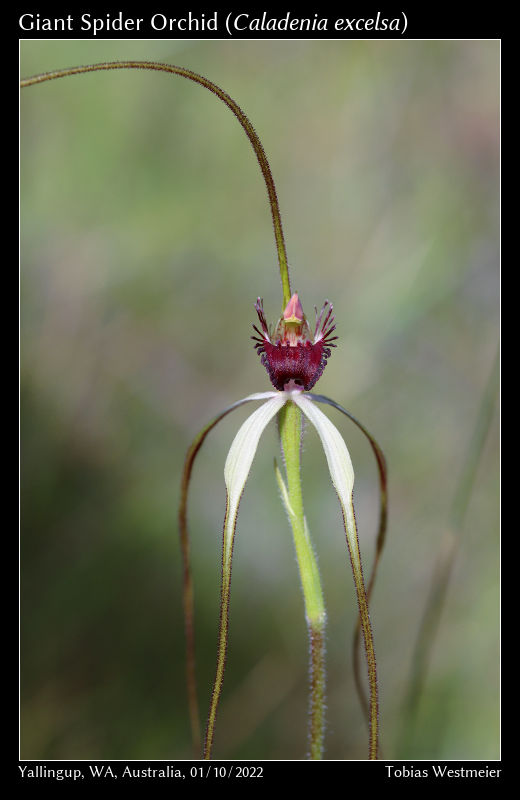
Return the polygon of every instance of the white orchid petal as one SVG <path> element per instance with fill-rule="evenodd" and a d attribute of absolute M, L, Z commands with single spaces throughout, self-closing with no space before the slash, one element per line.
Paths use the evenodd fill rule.
<path fill-rule="evenodd" d="M 320 437 L 326 457 L 333 485 L 338 495 L 343 515 L 343 520 L 353 567 L 357 590 L 365 594 L 362 576 L 362 569 L 352 495 L 354 483 L 354 472 L 349 452 L 343 438 L 337 429 L 324 413 L 307 397 L 300 392 L 292 392 L 292 399 L 315 427 Z"/>
<path fill-rule="evenodd" d="M 378 709 L 376 664 L 374 646 L 358 541 L 352 494 L 354 482 L 354 473 L 349 453 L 344 441 L 339 432 L 326 416 L 316 407 L 311 399 L 300 393 L 292 392 L 292 399 L 310 421 L 314 424 L 322 442 L 327 460 L 332 481 L 340 500 L 356 590 L 361 624 L 364 636 L 370 692 L 369 727 L 369 759 L 376 759 L 378 750 Z"/>
<path fill-rule="evenodd" d="M 327 460 L 332 481 L 344 510 L 352 504 L 352 494 L 354 483 L 354 472 L 350 456 L 343 438 L 337 429 L 321 410 L 308 398 L 300 392 L 292 392 L 292 399 L 300 408 L 305 415 L 314 425 L 321 439 Z"/>
<path fill-rule="evenodd" d="M 250 397 L 250 399 L 260 399 L 266 395 L 269 399 L 249 417 L 243 424 L 236 435 L 228 454 L 225 465 L 224 474 L 227 492 L 227 499 L 226 522 L 224 533 L 224 564 L 228 563 L 232 550 L 232 546 L 238 508 L 242 494 L 261 435 L 268 424 L 288 400 L 288 394 L 283 392 L 269 392 Z"/>
<path fill-rule="evenodd" d="M 276 391 L 269 391 L 267 392 L 255 393 L 248 396 L 244 398 L 241 402 L 246 402 L 254 400 L 268 399 L 280 396 L 280 392 Z"/>

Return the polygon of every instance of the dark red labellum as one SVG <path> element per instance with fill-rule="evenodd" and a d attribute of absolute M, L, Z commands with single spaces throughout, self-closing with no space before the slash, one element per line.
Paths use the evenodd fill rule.
<path fill-rule="evenodd" d="M 274 345 L 266 341 L 263 346 L 264 351 L 261 357 L 261 363 L 266 367 L 271 381 L 275 388 L 281 391 L 289 381 L 293 380 L 297 385 L 301 385 L 304 390 L 309 390 L 313 387 L 323 372 L 330 350 L 324 347 L 322 341 L 314 345 L 307 341 L 299 343 L 295 346 L 290 346 L 279 342 Z"/>

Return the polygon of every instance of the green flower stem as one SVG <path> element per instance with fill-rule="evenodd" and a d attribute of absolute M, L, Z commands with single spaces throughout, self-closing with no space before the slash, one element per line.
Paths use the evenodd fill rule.
<path fill-rule="evenodd" d="M 304 514 L 301 481 L 301 444 L 302 422 L 301 410 L 292 402 L 288 402 L 278 414 L 281 443 L 285 461 L 287 486 L 284 485 L 280 474 L 277 475 L 292 529 L 304 598 L 305 610 L 310 642 L 310 708 L 309 731 L 309 755 L 312 760 L 322 759 L 325 722 L 325 637 L 326 613 L 318 568 Z"/>
<path fill-rule="evenodd" d="M 138 61 L 121 61 L 119 62 L 104 62 L 68 68 L 35 75 L 20 81 L 20 87 L 24 88 L 47 81 L 75 75 L 99 71 L 136 69 L 163 72 L 180 76 L 195 82 L 212 92 L 230 109 L 240 123 L 252 146 L 258 161 L 267 190 L 274 230 L 283 294 L 283 307 L 290 301 L 291 293 L 287 257 L 280 212 L 276 190 L 269 163 L 261 142 L 249 119 L 235 101 L 223 90 L 207 78 L 183 67 L 158 62 Z"/>

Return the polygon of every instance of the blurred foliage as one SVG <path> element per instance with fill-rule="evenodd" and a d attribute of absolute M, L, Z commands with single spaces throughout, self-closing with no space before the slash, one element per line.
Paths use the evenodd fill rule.
<path fill-rule="evenodd" d="M 228 403 L 271 386 L 249 340 L 256 296 L 263 296 L 270 321 L 280 312 L 281 294 L 266 194 L 252 150 L 236 120 L 210 93 L 180 78 L 132 71 L 74 77 L 23 90 L 21 101 L 21 468 L 22 758 L 187 758 L 191 756 L 184 682 L 184 649 L 176 511 L 184 452 L 198 429 Z M 340 341 L 317 388 L 351 410 L 380 441 L 389 463 L 390 529 L 371 609 L 380 677 L 383 750 L 386 758 L 498 758 L 498 427 L 495 419 L 476 481 L 419 712 L 416 738 L 410 752 L 398 752 L 398 735 L 410 661 L 435 559 L 495 352 L 498 335 L 499 43 L 492 41 L 285 42 L 267 41 L 28 41 L 21 42 L 21 75 L 89 62 L 133 58 L 182 64 L 209 77 L 232 95 L 251 118 L 269 156 L 280 199 L 293 282 L 309 315 L 327 297 L 334 302 Z M 262 441 L 242 503 L 235 552 L 229 657 L 214 757 L 300 759 L 306 753 L 307 641 L 295 558 L 271 463 L 278 448 L 274 426 Z M 367 737 L 352 682 L 350 644 L 357 610 L 340 517 L 316 435 L 310 430 L 305 442 L 304 483 L 307 516 L 318 554 L 329 616 L 327 758 L 365 758 Z M 248 407 L 227 418 L 212 434 L 195 469 L 191 504 L 198 666 L 202 707 L 206 711 L 215 666 L 225 454 Z M 356 506 L 363 555 L 370 564 L 377 520 L 377 474 L 370 450 L 356 429 L 329 409 L 327 413 L 345 433 L 356 471 Z"/>

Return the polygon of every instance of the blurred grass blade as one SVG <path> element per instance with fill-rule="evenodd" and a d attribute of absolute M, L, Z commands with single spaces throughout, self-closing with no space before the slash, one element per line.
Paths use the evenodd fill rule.
<path fill-rule="evenodd" d="M 218 648 L 216 674 L 211 697 L 204 750 L 204 759 L 210 759 L 213 742 L 215 723 L 223 680 L 227 649 L 229 621 L 229 608 L 233 543 L 239 506 L 241 498 L 261 435 L 268 424 L 288 400 L 288 394 L 281 392 L 270 392 L 263 395 L 270 398 L 244 422 L 234 439 L 227 457 L 224 472 L 226 487 L 226 510 L 223 531 L 221 599 Z M 259 394 L 254 399 L 260 399 Z"/>
<path fill-rule="evenodd" d="M 189 535 L 187 523 L 187 507 L 189 487 L 194 463 L 198 453 L 210 431 L 225 417 L 232 411 L 246 403 L 255 400 L 265 399 L 275 396 L 274 392 L 254 394 L 234 403 L 222 411 L 205 426 L 197 435 L 188 449 L 185 459 L 182 477 L 178 519 L 183 570 L 183 601 L 186 647 L 186 676 L 193 751 L 199 757 L 201 745 L 201 738 L 196 680 L 194 630 L 194 609 L 193 586 L 190 561 L 190 554 Z"/>
<path fill-rule="evenodd" d="M 320 437 L 325 453 L 332 481 L 341 505 L 345 530 L 354 579 L 364 640 L 368 671 L 369 693 L 369 760 L 376 760 L 378 751 L 378 699 L 376 661 L 361 562 L 352 496 L 354 481 L 354 473 L 349 453 L 345 443 L 339 432 L 326 416 L 319 410 L 308 396 L 294 392 L 292 396 L 294 401 L 315 427 Z"/>
<path fill-rule="evenodd" d="M 308 397 L 315 401 L 327 404 L 335 408 L 349 418 L 362 432 L 368 440 L 374 453 L 378 467 L 380 498 L 380 507 L 378 531 L 376 541 L 374 558 L 366 590 L 367 603 L 370 607 L 370 601 L 376 578 L 379 563 L 385 543 L 386 537 L 388 510 L 387 475 L 386 459 L 381 448 L 375 439 L 365 427 L 348 411 L 330 398 L 320 395 L 309 393 Z M 359 700 L 368 721 L 369 717 L 369 708 L 362 680 L 360 661 L 360 641 L 361 621 L 358 617 L 353 637 L 353 659 L 354 679 Z"/>
<path fill-rule="evenodd" d="M 416 739 L 415 732 L 418 708 L 425 681 L 433 644 L 439 628 L 451 574 L 457 555 L 463 530 L 465 516 L 470 500 L 478 467 L 495 410 L 497 395 L 499 371 L 499 351 L 498 351 L 486 386 L 483 393 L 474 429 L 467 451 L 463 467 L 453 497 L 450 514 L 450 519 L 440 543 L 440 551 L 433 572 L 429 593 L 420 623 L 413 654 L 406 694 L 403 705 L 402 726 L 398 746 L 398 752 L 408 757 L 410 748 Z"/>

